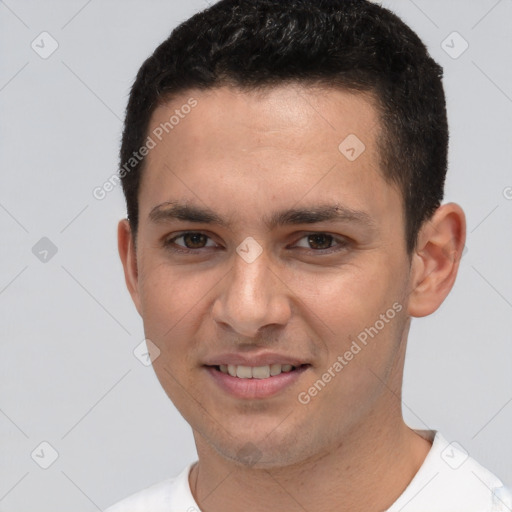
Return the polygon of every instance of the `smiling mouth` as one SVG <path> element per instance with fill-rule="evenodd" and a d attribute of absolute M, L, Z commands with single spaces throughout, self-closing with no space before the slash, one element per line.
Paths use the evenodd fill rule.
<path fill-rule="evenodd" d="M 294 366 L 289 364 L 272 364 L 270 365 L 255 366 L 235 365 L 214 365 L 210 367 L 222 373 L 230 375 L 232 377 L 243 379 L 266 379 L 280 375 L 282 373 L 290 373 L 311 366 L 308 364 L 303 364 L 298 366 Z"/>

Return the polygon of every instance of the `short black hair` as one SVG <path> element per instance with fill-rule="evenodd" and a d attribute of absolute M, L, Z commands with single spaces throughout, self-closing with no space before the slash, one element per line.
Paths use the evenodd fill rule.
<path fill-rule="evenodd" d="M 241 89 L 258 89 L 292 83 L 330 87 L 369 93 L 375 98 L 381 124 L 378 140 L 381 172 L 386 181 L 398 186 L 403 197 L 406 246 L 409 256 L 414 251 L 420 226 L 435 212 L 443 200 L 448 148 L 448 129 L 441 66 L 434 61 L 416 33 L 391 11 L 367 0 L 221 0 L 180 24 L 142 65 L 132 87 L 127 108 L 120 154 L 121 166 L 120 174 L 132 233 L 136 237 L 139 217 L 138 196 L 145 160 L 131 158 L 145 143 L 151 115 L 158 106 L 170 101 L 174 95 L 194 89 L 209 89 L 230 84 Z"/>

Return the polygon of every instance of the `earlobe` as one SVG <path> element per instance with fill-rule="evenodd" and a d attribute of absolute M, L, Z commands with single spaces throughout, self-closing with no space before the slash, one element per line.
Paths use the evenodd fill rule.
<path fill-rule="evenodd" d="M 419 233 L 417 245 L 412 257 L 411 284 L 409 295 L 408 314 L 415 317 L 427 316 L 437 310 L 453 287 L 465 245 L 466 233 L 466 224 L 464 212 L 456 203 L 449 203 L 439 207 L 430 220 L 425 222 Z"/>
<path fill-rule="evenodd" d="M 123 265 L 126 285 L 138 312 L 141 314 L 141 310 L 140 303 L 137 259 L 134 241 L 128 219 L 122 219 L 118 225 L 118 247 L 119 255 Z"/>

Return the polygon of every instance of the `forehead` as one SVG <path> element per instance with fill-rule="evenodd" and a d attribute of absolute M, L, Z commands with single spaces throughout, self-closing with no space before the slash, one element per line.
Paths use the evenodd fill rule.
<path fill-rule="evenodd" d="M 157 108 L 151 118 L 148 134 L 155 144 L 147 156 L 140 194 L 141 218 L 159 203 L 180 198 L 224 209 L 239 199 L 238 205 L 252 206 L 254 211 L 266 209 L 269 202 L 290 204 L 317 196 L 360 210 L 371 197 L 389 194 L 388 187 L 380 172 L 377 142 L 380 126 L 378 111 L 372 95 L 336 89 L 290 85 L 283 85 L 261 90 L 242 90 L 227 86 L 204 91 L 192 90 L 183 93 Z"/>
<path fill-rule="evenodd" d="M 155 109 L 150 122 L 150 132 L 163 128 L 162 138 L 164 142 L 180 144 L 187 139 L 188 143 L 201 144 L 200 150 L 217 149 L 220 142 L 225 149 L 237 152 L 264 149 L 310 149 L 322 140 L 322 146 L 337 149 L 339 142 L 351 133 L 364 140 L 368 149 L 372 150 L 374 137 L 380 125 L 374 96 L 369 93 L 350 92 L 340 89 L 287 84 L 255 90 L 240 89 L 226 86 L 201 91 L 193 90 L 181 94 Z M 192 109 L 186 105 L 195 104 Z M 170 120 L 173 127 L 168 126 Z"/>

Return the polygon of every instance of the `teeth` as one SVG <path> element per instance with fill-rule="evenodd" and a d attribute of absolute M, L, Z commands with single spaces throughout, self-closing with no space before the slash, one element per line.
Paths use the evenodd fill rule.
<path fill-rule="evenodd" d="M 270 366 L 266 365 L 267 366 L 253 367 L 252 370 L 252 377 L 257 379 L 261 379 L 270 377 Z"/>
<path fill-rule="evenodd" d="M 252 378 L 263 379 L 278 375 L 283 372 L 290 372 L 294 367 L 289 364 L 276 364 L 254 367 L 239 365 L 219 365 L 220 371 L 231 376 L 246 379 Z"/>
<path fill-rule="evenodd" d="M 252 378 L 252 371 L 251 367 L 240 365 L 239 364 L 236 368 L 236 376 L 240 378 Z"/>
<path fill-rule="evenodd" d="M 282 365 L 278 364 L 274 364 L 270 365 L 270 375 L 273 376 L 280 374 L 282 370 Z"/>

